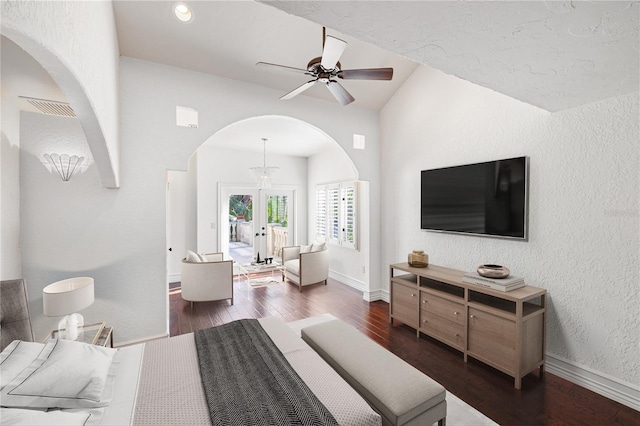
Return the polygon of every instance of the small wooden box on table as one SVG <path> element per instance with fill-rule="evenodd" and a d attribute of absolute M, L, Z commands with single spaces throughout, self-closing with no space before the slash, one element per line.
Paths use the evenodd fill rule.
<path fill-rule="evenodd" d="M 520 390 L 522 377 L 539 368 L 542 375 L 544 367 L 545 339 L 546 289 L 528 286 L 505 292 L 462 282 L 465 272 L 433 265 L 423 268 L 413 268 L 406 263 L 390 264 L 390 322 L 397 320 L 416 329 L 417 337 L 421 332 L 463 352 L 465 363 L 469 355 L 515 378 L 515 388 Z"/>

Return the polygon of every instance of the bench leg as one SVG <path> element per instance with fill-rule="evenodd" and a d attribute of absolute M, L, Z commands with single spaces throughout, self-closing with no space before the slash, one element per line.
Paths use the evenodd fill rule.
<path fill-rule="evenodd" d="M 443 418 L 438 421 L 438 426 L 446 426 L 446 417 Z"/>

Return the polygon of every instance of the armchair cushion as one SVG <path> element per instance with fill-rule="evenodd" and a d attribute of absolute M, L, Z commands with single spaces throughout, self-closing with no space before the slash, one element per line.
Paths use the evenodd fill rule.
<path fill-rule="evenodd" d="M 201 257 L 196 253 L 192 251 L 188 250 L 187 253 L 186 258 L 185 258 L 187 262 L 195 263 L 200 262 L 202 261 Z"/>
<path fill-rule="evenodd" d="M 299 259 L 291 259 L 293 260 L 289 260 L 284 263 L 285 270 L 290 272 L 296 275 L 300 275 L 300 263 Z"/>
<path fill-rule="evenodd" d="M 307 253 L 312 251 L 312 245 L 301 245 L 300 248 L 300 253 Z"/>
<path fill-rule="evenodd" d="M 312 244 L 310 252 L 314 252 L 321 251 L 325 249 L 326 247 L 326 242 L 322 241 L 323 242 L 316 241 Z"/>

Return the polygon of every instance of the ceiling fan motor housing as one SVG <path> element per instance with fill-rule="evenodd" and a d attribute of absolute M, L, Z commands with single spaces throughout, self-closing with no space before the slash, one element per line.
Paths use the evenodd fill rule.
<path fill-rule="evenodd" d="M 262 62 L 258 62 L 257 65 L 272 67 L 276 67 L 301 74 L 312 76 L 312 79 L 284 95 L 280 99 L 287 100 L 292 98 L 303 92 L 318 83 L 323 83 L 342 106 L 347 105 L 355 100 L 349 93 L 337 80 L 342 79 L 352 80 L 356 79 L 365 80 L 391 80 L 393 73 L 393 68 L 370 68 L 364 69 L 342 70 L 339 60 L 347 44 L 344 40 L 329 36 L 326 36 L 326 29 L 323 28 L 323 52 L 321 57 L 316 57 L 309 61 L 306 69 L 297 68 Z"/>
<path fill-rule="evenodd" d="M 322 57 L 317 57 L 308 62 L 307 70 L 313 74 L 320 76 L 320 74 L 325 73 L 329 76 L 335 76 L 341 69 L 341 65 L 339 61 L 337 62 L 335 67 L 331 70 L 325 70 L 321 65 Z"/>

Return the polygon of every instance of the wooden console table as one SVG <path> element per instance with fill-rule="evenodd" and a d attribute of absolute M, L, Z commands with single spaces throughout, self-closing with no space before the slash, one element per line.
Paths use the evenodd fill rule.
<path fill-rule="evenodd" d="M 465 272 L 433 265 L 423 268 L 413 268 L 406 263 L 390 264 L 390 322 L 397 320 L 416 329 L 417 336 L 423 333 L 461 351 L 466 362 L 469 355 L 515 378 L 515 389 L 521 389 L 521 378 L 538 368 L 542 374 L 544 370 L 546 301 L 546 289 L 527 286 L 505 292 L 462 282 Z"/>

